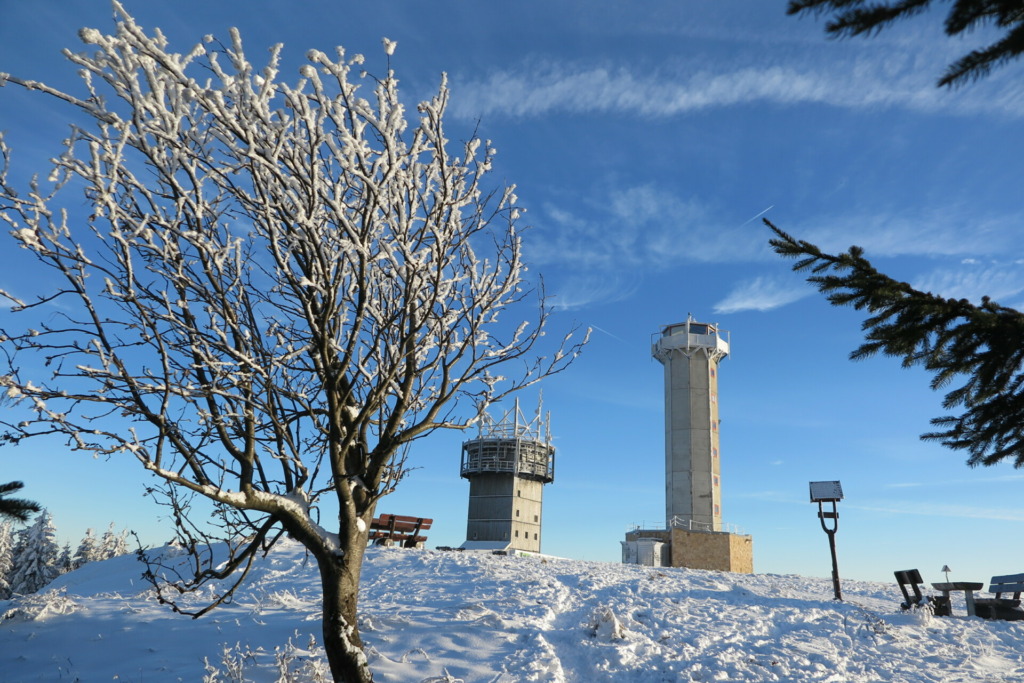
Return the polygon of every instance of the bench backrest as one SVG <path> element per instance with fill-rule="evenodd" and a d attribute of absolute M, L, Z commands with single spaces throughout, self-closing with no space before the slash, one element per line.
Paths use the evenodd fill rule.
<path fill-rule="evenodd" d="M 420 530 L 425 530 L 430 528 L 433 520 L 429 518 L 383 514 L 378 518 L 374 518 L 371 522 L 371 529 L 376 530 L 404 533 L 418 532 Z"/>
<path fill-rule="evenodd" d="M 428 530 L 432 524 L 433 519 L 408 516 L 390 515 L 386 514 L 371 520 L 370 530 L 368 534 L 369 540 L 379 543 L 383 541 L 399 542 L 404 548 L 416 547 L 426 541 L 426 536 L 418 535 L 423 531 Z"/>
<path fill-rule="evenodd" d="M 1024 574 L 1015 574 L 1013 575 L 993 576 L 990 583 L 989 592 L 996 594 L 997 599 L 1003 593 L 1014 593 L 1014 599 L 1019 599 L 1021 592 L 1024 592 Z"/>
<path fill-rule="evenodd" d="M 920 604 L 923 598 L 919 585 L 923 583 L 919 570 L 915 569 L 910 570 L 902 570 L 894 572 L 896 580 L 905 599 L 905 604 L 907 609 L 914 605 Z M 912 597 L 908 591 L 909 586 L 914 595 Z"/>

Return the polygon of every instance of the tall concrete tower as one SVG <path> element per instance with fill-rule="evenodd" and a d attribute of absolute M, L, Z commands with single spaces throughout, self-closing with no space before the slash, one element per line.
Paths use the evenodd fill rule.
<path fill-rule="evenodd" d="M 718 531 L 722 530 L 719 445 L 718 364 L 729 352 L 729 342 L 714 325 L 696 322 L 690 317 L 684 322 L 665 326 L 653 345 L 652 355 L 664 365 L 666 528 L 679 527 L 703 531 Z"/>
<path fill-rule="evenodd" d="M 542 416 L 540 404 L 534 419 L 527 419 L 520 410 L 518 400 L 513 409 L 507 412 L 497 422 L 485 414 L 480 423 L 478 437 L 462 443 L 461 476 L 470 481 L 467 539 L 462 548 L 499 549 L 541 552 L 542 486 L 554 480 L 554 448 L 551 443 L 550 414 Z"/>
<path fill-rule="evenodd" d="M 640 564 L 749 573 L 753 571 L 753 538 L 723 529 L 722 516 L 718 383 L 719 362 L 730 353 L 729 339 L 714 325 L 697 322 L 691 316 L 684 322 L 665 326 L 652 345 L 652 354 L 664 366 L 665 426 L 665 505 L 666 523 L 664 529 L 638 528 L 628 531 L 622 544 L 623 562 Z"/>

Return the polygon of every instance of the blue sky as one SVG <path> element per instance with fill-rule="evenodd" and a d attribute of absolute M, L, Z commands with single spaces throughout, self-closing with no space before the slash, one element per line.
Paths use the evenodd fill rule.
<path fill-rule="evenodd" d="M 925 375 L 883 358 L 853 363 L 846 358 L 861 339 L 856 312 L 832 308 L 768 249 L 762 213 L 783 229 L 833 250 L 860 244 L 880 268 L 921 288 L 956 297 L 991 296 L 1005 305 L 1024 305 L 1019 218 L 1022 212 L 1024 67 L 1015 64 L 978 83 L 950 92 L 933 86 L 947 63 L 976 43 L 939 39 L 939 16 L 925 17 L 869 40 L 828 40 L 817 20 L 785 17 L 784 2 L 657 0 L 650 2 L 279 2 L 224 0 L 125 3 L 144 27 L 159 27 L 182 52 L 208 33 L 226 38 L 229 25 L 239 27 L 250 56 L 279 41 L 294 74 L 309 48 L 365 53 L 369 71 L 385 69 L 381 37 L 398 41 L 392 64 L 410 101 L 427 97 L 447 71 L 452 91 L 450 133 L 457 139 L 478 130 L 499 149 L 494 179 L 515 184 L 527 212 L 526 254 L 558 306 L 554 330 L 579 322 L 596 330 L 577 365 L 542 386 L 558 450 L 555 482 L 545 492 L 544 550 L 550 554 L 617 562 L 627 528 L 663 523 L 662 367 L 649 355 L 652 333 L 691 314 L 731 332 L 732 350 L 720 373 L 724 518 L 754 538 L 756 572 L 828 575 L 828 545 L 807 495 L 807 481 L 841 479 L 846 493 L 837 540 L 842 575 L 890 581 L 892 570 L 917 567 L 932 581 L 945 563 L 964 581 L 1024 570 L 1023 474 L 1007 466 L 969 470 L 963 456 L 917 438 L 943 410 Z M 96 461 L 52 442 L 0 450 L 0 480 L 25 480 L 26 494 L 52 510 L 61 535 L 76 542 L 87 527 L 105 528 L 111 520 L 155 543 L 170 534 L 159 509 L 141 495 L 146 477 L 134 462 Z M 59 55 L 62 47 L 79 50 L 78 27 L 113 28 L 107 0 L 5 2 L 0 30 L 0 71 L 74 89 L 74 69 Z M 435 517 L 429 545 L 459 545 L 464 539 L 468 485 L 458 474 L 460 434 L 439 434 L 415 444 L 410 463 L 419 468 L 378 511 Z M 52 100 L 8 86 L 0 90 L 0 122 L 22 173 L 57 151 L 68 112 Z M 26 287 L 23 252 L 0 249 L 0 288 Z M 521 401 L 532 407 L 537 392 L 526 392 Z"/>

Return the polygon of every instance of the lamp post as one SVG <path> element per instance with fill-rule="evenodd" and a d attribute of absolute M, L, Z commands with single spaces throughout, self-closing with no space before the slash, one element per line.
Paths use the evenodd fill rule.
<path fill-rule="evenodd" d="M 832 576 L 835 600 L 842 600 L 835 542 L 835 534 L 838 528 L 838 515 L 836 503 L 844 498 L 840 481 L 809 482 L 810 497 L 811 503 L 818 503 L 818 516 L 822 528 L 828 536 L 832 563 Z M 822 508 L 824 503 L 831 503 L 831 511 L 826 511 Z M 832 520 L 831 529 L 826 522 L 827 519 Z"/>

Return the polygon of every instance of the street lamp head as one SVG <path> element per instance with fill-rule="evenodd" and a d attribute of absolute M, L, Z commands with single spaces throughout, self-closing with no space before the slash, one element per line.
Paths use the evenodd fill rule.
<path fill-rule="evenodd" d="M 819 481 L 819 482 L 809 482 L 810 498 L 810 502 L 837 502 L 843 499 L 843 493 L 841 485 L 839 481 Z"/>

